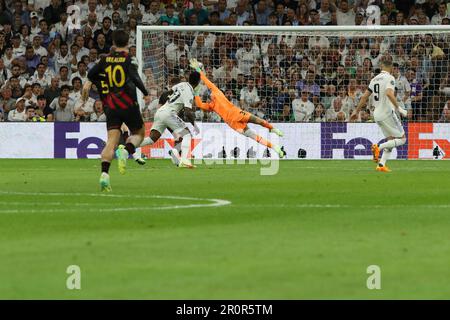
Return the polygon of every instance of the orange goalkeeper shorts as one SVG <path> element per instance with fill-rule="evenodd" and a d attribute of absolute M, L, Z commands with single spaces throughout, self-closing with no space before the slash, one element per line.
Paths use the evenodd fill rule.
<path fill-rule="evenodd" d="M 250 113 L 243 110 L 241 110 L 238 112 L 233 114 L 226 122 L 231 128 L 241 133 L 242 133 L 247 126 L 248 123 L 250 119 L 251 115 Z"/>

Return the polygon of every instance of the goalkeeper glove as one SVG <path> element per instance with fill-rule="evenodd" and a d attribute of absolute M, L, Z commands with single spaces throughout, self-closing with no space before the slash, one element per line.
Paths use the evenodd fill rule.
<path fill-rule="evenodd" d="M 198 72 L 199 72 L 203 71 L 201 70 L 202 64 L 197 61 L 197 59 L 193 58 L 191 59 L 190 60 L 190 65 L 192 68 Z"/>

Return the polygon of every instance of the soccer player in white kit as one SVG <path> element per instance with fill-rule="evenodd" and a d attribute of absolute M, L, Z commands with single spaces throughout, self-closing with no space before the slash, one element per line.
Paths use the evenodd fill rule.
<path fill-rule="evenodd" d="M 389 158 L 394 147 L 398 147 L 406 143 L 406 136 L 400 120 L 395 111 L 398 111 L 401 115 L 406 116 L 408 112 L 400 107 L 395 94 L 395 78 L 391 75 L 392 67 L 392 62 L 386 59 L 380 63 L 381 69 L 381 73 L 374 77 L 371 81 L 367 89 L 361 99 L 350 120 L 355 120 L 361 110 L 366 104 L 370 96 L 373 95 L 373 103 L 375 108 L 374 113 L 374 121 L 378 124 L 384 135 L 388 141 L 379 145 L 377 144 L 372 145 L 373 160 L 378 163 L 376 170 L 382 172 L 390 172 L 391 170 L 386 166 L 386 162 Z M 379 159 L 380 150 L 384 150 L 381 159 Z"/>
<path fill-rule="evenodd" d="M 165 104 L 157 110 L 153 124 L 150 132 L 150 136 L 145 138 L 141 144 L 141 146 L 154 144 L 160 137 L 167 128 L 171 129 L 177 143 L 181 141 L 181 157 L 176 149 L 171 150 L 179 160 L 178 167 L 194 168 L 189 158 L 189 155 L 191 143 L 191 134 L 186 124 L 178 115 L 181 110 L 185 110 L 185 117 L 193 123 L 195 118 L 192 108 L 194 97 L 194 88 L 196 88 L 200 82 L 200 73 L 193 71 L 189 76 L 189 81 L 179 83 L 172 87 L 172 93 Z"/>

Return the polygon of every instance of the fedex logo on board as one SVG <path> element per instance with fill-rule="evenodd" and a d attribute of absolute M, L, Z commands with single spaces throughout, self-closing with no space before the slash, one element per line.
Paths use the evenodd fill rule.
<path fill-rule="evenodd" d="M 321 159 L 368 159 L 372 157 L 371 145 L 375 143 L 381 143 L 385 141 L 381 131 L 376 124 L 356 123 L 331 123 L 321 123 Z M 408 153 L 408 148 L 406 144 L 394 150 L 392 158 L 403 159 L 407 159 Z M 407 132 L 406 127 L 404 132 Z"/>
<path fill-rule="evenodd" d="M 104 146 L 106 138 L 106 131 L 104 126 L 91 126 L 88 128 L 86 124 L 75 122 L 66 123 L 60 122 L 54 122 L 54 158 L 98 158 Z M 82 130 L 82 127 L 86 125 L 86 130 Z"/>

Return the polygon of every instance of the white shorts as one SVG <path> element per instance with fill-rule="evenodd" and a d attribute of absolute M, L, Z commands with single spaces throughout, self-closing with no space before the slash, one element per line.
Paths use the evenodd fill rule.
<path fill-rule="evenodd" d="M 178 116 L 174 110 L 166 109 L 160 109 L 156 112 L 153 124 L 151 130 L 156 130 L 162 134 L 166 128 L 170 128 L 174 134 L 178 134 L 187 127 L 186 123 Z"/>
<path fill-rule="evenodd" d="M 395 112 L 392 112 L 392 115 L 381 121 L 376 121 L 376 122 L 382 130 L 383 134 L 386 138 L 390 137 L 397 138 L 401 138 L 405 133 L 403 128 L 401 122 Z"/>

